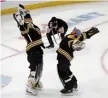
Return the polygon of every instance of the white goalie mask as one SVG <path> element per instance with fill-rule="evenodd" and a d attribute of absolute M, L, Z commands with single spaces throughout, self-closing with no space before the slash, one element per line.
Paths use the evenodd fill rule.
<path fill-rule="evenodd" d="M 71 33 L 72 35 L 77 36 L 77 37 L 81 35 L 81 31 L 75 27 Z"/>

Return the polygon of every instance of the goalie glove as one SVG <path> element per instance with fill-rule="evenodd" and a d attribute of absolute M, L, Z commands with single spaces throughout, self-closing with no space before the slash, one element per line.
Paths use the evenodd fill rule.
<path fill-rule="evenodd" d="M 78 42 L 75 42 L 72 46 L 74 50 L 78 51 L 82 50 L 85 46 L 85 43 L 81 41 L 76 41 Z"/>
<path fill-rule="evenodd" d="M 29 11 L 25 9 L 25 7 L 23 5 L 19 4 L 18 11 L 21 15 L 26 16 L 28 13 L 29 15 Z"/>
<path fill-rule="evenodd" d="M 94 35 L 98 33 L 99 33 L 99 32 L 98 28 L 94 27 L 91 28 L 91 29 L 85 32 L 87 36 L 88 39 L 92 37 Z"/>

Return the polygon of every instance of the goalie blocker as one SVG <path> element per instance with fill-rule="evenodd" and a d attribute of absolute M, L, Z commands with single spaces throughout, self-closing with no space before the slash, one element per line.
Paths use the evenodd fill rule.
<path fill-rule="evenodd" d="M 74 57 L 73 54 L 74 51 L 79 51 L 85 47 L 85 43 L 83 42 L 85 39 L 89 39 L 94 35 L 100 32 L 99 31 L 96 27 L 95 27 L 93 27 L 87 31 L 81 33 L 81 31 L 79 29 L 75 28 L 74 28 L 72 32 L 65 37 L 61 42 L 58 49 L 57 50 L 57 58 L 58 62 L 57 67 L 58 74 L 62 84 L 63 84 L 64 89 L 61 90 L 61 93 L 66 94 L 72 93 L 73 91 L 74 88 L 75 90 L 78 86 L 77 83 L 77 79 L 73 73 L 70 69 L 70 65 L 71 65 L 70 63 Z"/>

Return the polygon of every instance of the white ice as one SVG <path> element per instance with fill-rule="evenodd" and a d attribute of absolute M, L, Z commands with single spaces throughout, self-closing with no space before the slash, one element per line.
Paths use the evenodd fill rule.
<path fill-rule="evenodd" d="M 2 70 L 1 75 L 4 75 L 12 77 L 12 81 L 5 87 L 1 89 L 2 91 L 2 98 L 69 98 L 101 98 L 108 98 L 108 45 L 108 6 L 108 2 L 101 2 L 97 3 L 93 2 L 95 3 L 88 3 L 62 6 L 58 7 L 47 8 L 31 11 L 31 13 L 34 23 L 40 27 L 42 29 L 44 28 L 40 25 L 43 24 L 47 24 L 50 19 L 52 16 L 56 16 L 63 19 L 67 21 L 70 18 L 76 17 L 76 16 L 90 12 L 98 12 L 105 15 L 91 20 L 80 23 L 76 25 L 75 26 L 82 30 L 82 31 L 92 26 L 102 23 L 103 24 L 97 26 L 97 27 L 100 31 L 100 33 L 94 36 L 90 39 L 85 41 L 86 45 L 86 46 L 82 51 L 78 52 L 74 52 L 74 58 L 71 63 L 71 69 L 75 76 L 77 77 L 78 81 L 79 89 L 74 96 L 62 96 L 59 91 L 63 88 L 63 87 L 58 77 L 57 70 L 56 49 L 58 48 L 58 44 L 54 49 L 47 50 L 44 50 L 44 60 L 43 75 L 41 80 L 43 84 L 44 87 L 42 91 L 41 90 L 37 96 L 35 96 L 27 95 L 25 91 L 25 85 L 27 81 L 27 78 L 29 74 L 29 70 L 28 68 L 29 64 L 26 59 L 26 53 L 24 52 L 26 44 L 26 43 L 23 39 L 19 39 L 19 37 L 21 37 L 20 33 L 14 20 L 11 15 L 6 15 L 1 17 L 2 24 L 1 25 L 1 30 L 2 28 L 1 35 L 1 45 L 0 47 L 2 51 L 1 52 L 1 68 Z M 46 45 L 47 45 L 47 41 L 45 36 L 43 33 L 43 40 L 45 44 Z M 72 30 L 73 27 L 69 28 L 68 33 Z"/>

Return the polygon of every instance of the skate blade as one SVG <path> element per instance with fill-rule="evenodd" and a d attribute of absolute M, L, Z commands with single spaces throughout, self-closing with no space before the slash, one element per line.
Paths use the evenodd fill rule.
<path fill-rule="evenodd" d="M 77 91 L 79 90 L 74 88 L 73 91 Z"/>
<path fill-rule="evenodd" d="M 63 96 L 73 96 L 75 94 L 71 93 L 68 93 L 66 94 L 62 93 Z"/>
<path fill-rule="evenodd" d="M 42 88 L 35 88 L 35 92 L 36 90 L 37 92 L 42 91 Z"/>
<path fill-rule="evenodd" d="M 35 93 L 35 94 L 26 90 L 26 94 L 29 95 L 35 96 L 39 94 L 37 93 Z"/>

